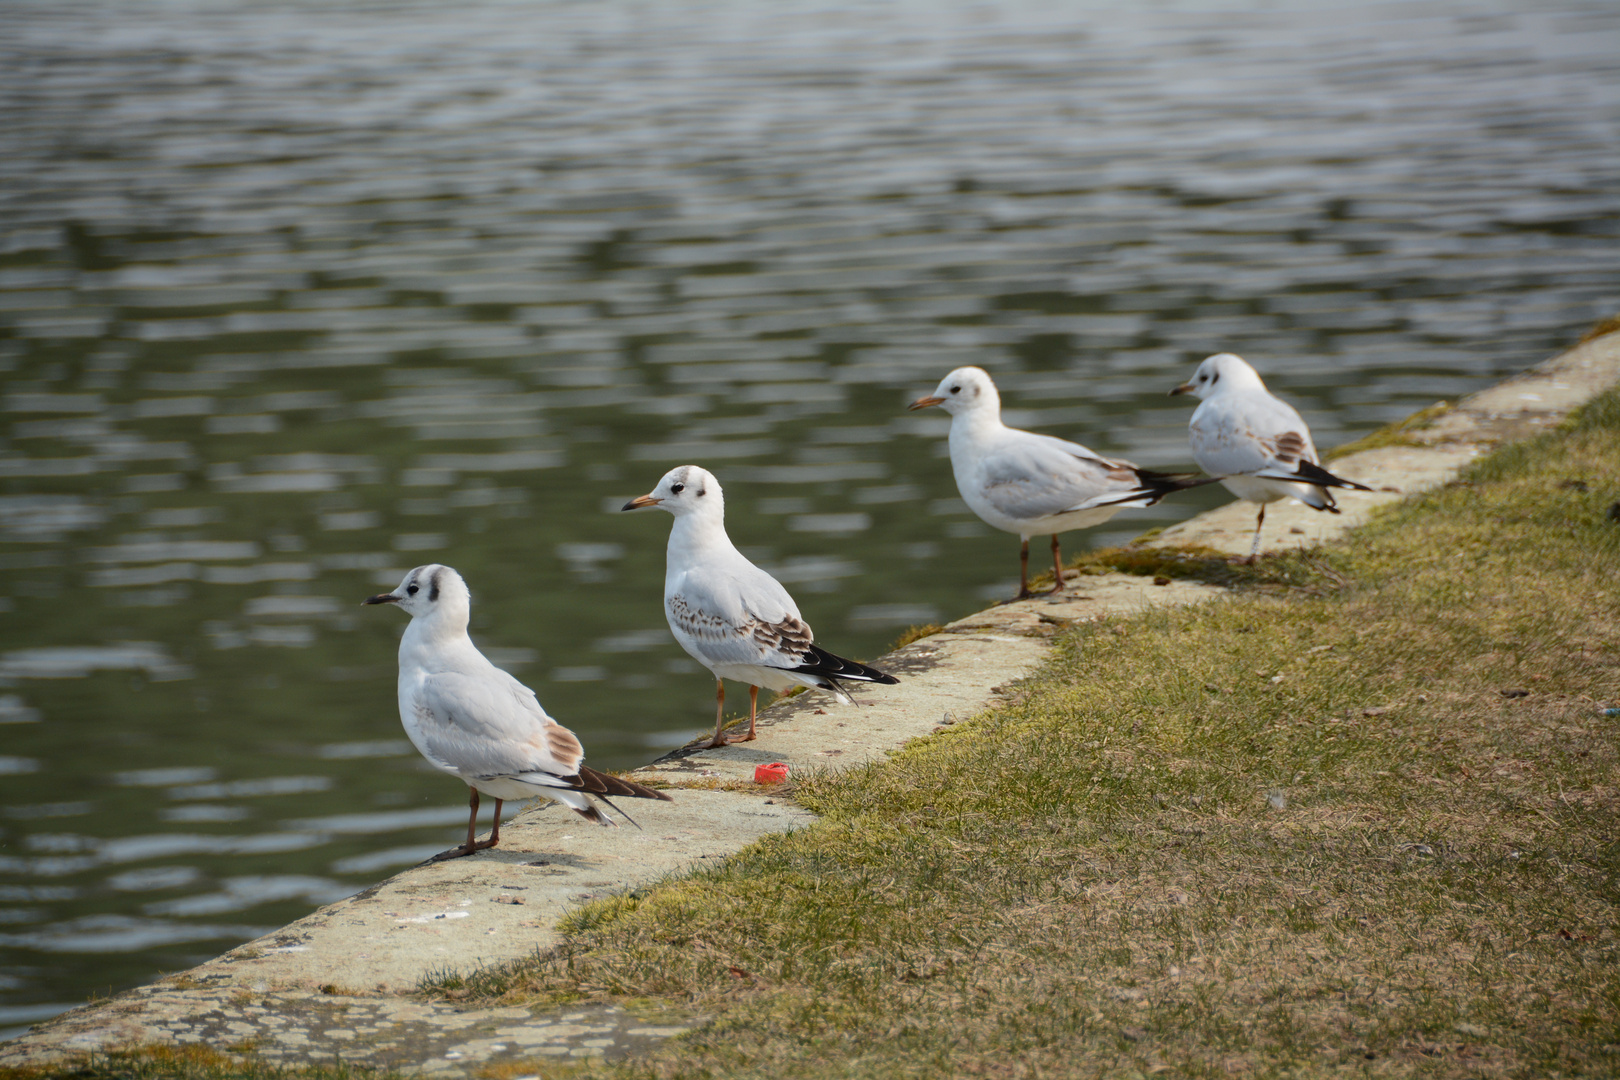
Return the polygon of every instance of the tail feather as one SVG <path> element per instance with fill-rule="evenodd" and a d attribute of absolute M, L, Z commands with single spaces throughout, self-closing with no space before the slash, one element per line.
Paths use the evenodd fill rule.
<path fill-rule="evenodd" d="M 1142 489 L 1154 495 L 1154 502 L 1174 492 L 1193 488 L 1215 482 L 1217 478 L 1194 473 L 1164 473 L 1146 469 L 1136 468 L 1135 472 Z"/>
<path fill-rule="evenodd" d="M 805 675 L 818 676 L 832 680 L 841 679 L 871 683 L 896 684 L 899 680 L 893 676 L 866 665 L 837 656 L 811 643 L 805 650 L 806 662 L 794 668 L 782 669 Z"/>
<path fill-rule="evenodd" d="M 568 779 L 573 780 L 575 789 L 598 797 L 610 795 L 672 801 L 669 794 L 581 765 L 577 775 Z"/>
<path fill-rule="evenodd" d="M 1193 474 L 1168 474 L 1137 468 L 1133 470 L 1139 486 L 1123 491 L 1106 493 L 1067 508 L 1066 513 L 1109 506 L 1132 507 L 1140 508 L 1153 505 L 1169 494 L 1213 482 L 1217 478 Z"/>
<path fill-rule="evenodd" d="M 673 802 L 670 796 L 660 791 L 583 766 L 575 776 L 564 778 L 572 784 L 572 789 L 595 797 L 639 829 L 638 823 L 607 797 L 609 796 L 646 798 Z M 592 803 L 583 808 L 572 807 L 585 819 L 599 825 L 612 826 L 617 825 Z"/>

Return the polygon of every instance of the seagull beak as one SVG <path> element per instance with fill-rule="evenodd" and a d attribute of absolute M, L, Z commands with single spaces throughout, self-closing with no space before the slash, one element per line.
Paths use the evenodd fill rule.
<path fill-rule="evenodd" d="M 621 508 L 621 512 L 656 506 L 664 501 L 648 493 L 631 500 Z"/>
<path fill-rule="evenodd" d="M 1169 396 L 1176 396 L 1192 392 L 1195 386 L 1191 383 L 1184 383 L 1169 391 Z"/>
<path fill-rule="evenodd" d="M 401 598 L 393 593 L 386 593 L 372 596 L 367 598 L 362 601 L 363 605 L 373 605 L 399 602 Z"/>
<path fill-rule="evenodd" d="M 914 411 L 933 406 L 941 405 L 945 399 L 937 396 L 925 396 L 914 401 L 907 407 L 908 411 Z"/>

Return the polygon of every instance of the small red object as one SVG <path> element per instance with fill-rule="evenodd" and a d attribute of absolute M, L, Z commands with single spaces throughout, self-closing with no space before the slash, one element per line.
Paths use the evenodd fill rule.
<path fill-rule="evenodd" d="M 775 762 L 757 765 L 754 776 L 754 782 L 760 784 L 780 783 L 788 779 L 789 767 L 786 763 Z"/>

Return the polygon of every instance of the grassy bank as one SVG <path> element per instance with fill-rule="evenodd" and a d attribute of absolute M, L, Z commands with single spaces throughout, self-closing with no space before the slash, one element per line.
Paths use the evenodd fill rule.
<path fill-rule="evenodd" d="M 1270 558 L 1267 579 L 1233 601 L 1082 628 L 1009 705 L 912 745 L 883 765 L 800 782 L 796 796 L 824 819 L 799 833 L 763 840 L 716 870 L 580 911 L 565 954 L 437 988 L 465 1000 L 651 999 L 714 1017 L 700 1033 L 672 1042 L 656 1057 L 600 1072 L 623 1076 L 1298 1075 L 1548 1076 L 1620 1072 L 1620 781 L 1612 707 L 1620 701 L 1620 394 L 1611 391 L 1554 434 L 1500 451 L 1445 489 L 1405 502 L 1335 549 Z"/>

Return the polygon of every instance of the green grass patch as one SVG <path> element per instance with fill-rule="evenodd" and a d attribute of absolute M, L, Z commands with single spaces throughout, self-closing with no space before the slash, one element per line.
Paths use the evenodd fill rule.
<path fill-rule="evenodd" d="M 654 998 L 716 1019 L 649 1058 L 597 1071 L 610 1076 L 1310 1076 L 1332 1074 L 1529 1077 L 1620 1072 L 1620 786 L 1615 723 L 1602 709 L 1620 703 L 1620 526 L 1605 514 L 1620 495 L 1620 394 L 1608 393 L 1556 433 L 1499 450 L 1453 484 L 1394 507 L 1335 547 L 1262 560 L 1262 577 L 1234 601 L 1085 626 L 1062 638 L 1058 655 L 1005 706 L 911 745 L 881 765 L 801 780 L 796 797 L 823 817 L 810 828 L 756 843 L 715 869 L 579 911 L 564 950 L 501 972 L 499 1001 Z"/>

